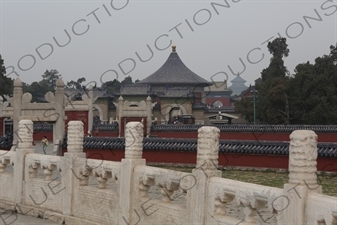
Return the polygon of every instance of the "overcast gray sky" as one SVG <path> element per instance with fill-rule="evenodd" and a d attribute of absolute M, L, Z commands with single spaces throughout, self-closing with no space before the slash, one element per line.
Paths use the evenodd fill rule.
<path fill-rule="evenodd" d="M 329 46 L 337 44 L 337 0 L 309 1 L 300 0 L 282 1 L 273 0 L 257 1 L 253 0 L 203 1 L 165 1 L 161 0 L 151 1 L 129 1 L 125 0 L 113 1 L 86 1 L 74 0 L 56 1 L 0 0 L 1 25 L 0 52 L 7 68 L 7 76 L 14 78 L 19 75 L 21 80 L 29 83 L 42 80 L 41 76 L 46 70 L 57 69 L 65 81 L 76 80 L 81 77 L 85 77 L 87 82 L 96 81 L 98 86 L 103 82 L 115 79 L 122 80 L 129 75 L 135 80 L 145 78 L 161 67 L 171 52 L 171 45 L 175 44 L 180 57 L 187 67 L 200 76 L 208 80 L 225 80 L 227 73 L 229 82 L 234 78 L 232 71 L 240 74 L 247 81 L 246 85 L 253 84 L 262 70 L 267 67 L 271 56 L 267 49 L 267 40 L 272 40 L 280 35 L 286 37 L 290 53 L 284 62 L 292 75 L 297 64 L 309 61 L 313 62 L 316 57 L 329 53 Z"/>

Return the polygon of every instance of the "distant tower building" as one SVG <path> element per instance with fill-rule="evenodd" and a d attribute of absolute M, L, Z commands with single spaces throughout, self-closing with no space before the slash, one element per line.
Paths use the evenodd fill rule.
<path fill-rule="evenodd" d="M 236 75 L 236 77 L 231 81 L 232 85 L 229 87 L 227 88 L 230 89 L 234 92 L 232 92 L 232 96 L 239 95 L 240 95 L 242 91 L 246 90 L 248 87 L 245 85 L 246 81 L 245 79 L 244 81 L 244 79 L 239 76 L 241 75 Z"/>

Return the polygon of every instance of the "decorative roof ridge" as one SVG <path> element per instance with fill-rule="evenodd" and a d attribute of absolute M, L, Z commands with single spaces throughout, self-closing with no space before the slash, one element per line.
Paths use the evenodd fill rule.
<path fill-rule="evenodd" d="M 165 88 L 170 89 L 183 90 L 191 89 L 188 87 L 179 87 L 181 86 L 172 87 L 168 86 Z"/>
<path fill-rule="evenodd" d="M 146 86 L 150 84 L 143 83 L 137 82 L 139 83 L 127 84 L 122 84 L 122 86 L 132 87 L 133 86 Z"/>

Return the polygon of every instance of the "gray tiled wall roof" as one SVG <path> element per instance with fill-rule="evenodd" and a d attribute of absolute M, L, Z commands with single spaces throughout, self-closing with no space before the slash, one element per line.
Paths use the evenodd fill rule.
<path fill-rule="evenodd" d="M 0 149 L 6 149 L 11 147 L 12 145 L 12 139 L 11 137 L 3 136 L 5 137 L 0 137 Z"/>
<path fill-rule="evenodd" d="M 253 141 L 231 140 L 219 140 L 219 153 L 252 154 L 282 155 L 289 155 L 289 142 L 261 141 Z M 180 139 L 158 138 L 144 138 L 143 145 L 143 150 L 157 150 L 180 151 L 188 151 L 195 152 L 197 149 L 197 139 Z M 124 142 L 125 142 L 124 138 L 101 138 L 93 137 L 89 138 L 84 138 L 84 149 L 107 149 L 111 150 L 116 149 L 122 149 L 125 147 Z M 318 157 L 337 157 L 337 143 L 318 143 Z"/>
<path fill-rule="evenodd" d="M 217 126 L 221 132 L 257 132 L 280 133 L 282 132 L 289 133 L 295 130 L 312 130 L 317 133 L 337 133 L 337 125 L 257 125 L 235 124 L 224 124 Z M 159 124 L 151 126 L 151 131 L 171 131 L 192 132 L 196 132 L 200 127 L 205 125 L 193 124 L 179 125 L 169 124 L 163 125 Z M 98 124 L 94 126 L 102 131 L 118 131 L 118 125 L 114 124 Z M 52 131 L 52 124 L 34 124 L 34 131 Z"/>
<path fill-rule="evenodd" d="M 284 132 L 289 133 L 295 130 L 312 130 L 318 133 L 337 133 L 337 125 L 258 125 L 236 124 L 224 124 L 220 125 L 217 125 L 221 132 L 260 132 L 277 133 Z M 158 124 L 160 125 L 155 125 L 151 127 L 151 131 L 175 131 L 192 132 L 196 132 L 202 125 L 195 124 L 177 125 L 170 124 L 164 125 Z"/>

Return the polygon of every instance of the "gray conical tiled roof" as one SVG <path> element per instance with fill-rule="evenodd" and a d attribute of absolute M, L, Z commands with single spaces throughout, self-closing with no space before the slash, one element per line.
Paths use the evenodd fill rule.
<path fill-rule="evenodd" d="M 144 79 L 138 83 L 151 84 L 182 84 L 203 85 L 208 86 L 212 84 L 212 83 L 202 78 L 193 72 L 188 68 L 183 63 L 175 50 L 175 46 L 172 47 L 172 52 L 165 63 L 155 72 L 151 75 Z"/>
<path fill-rule="evenodd" d="M 246 83 L 246 79 L 245 81 L 240 75 L 236 75 L 236 77 L 232 80 L 230 81 L 234 84 L 235 83 L 244 83 L 242 84 Z"/>

